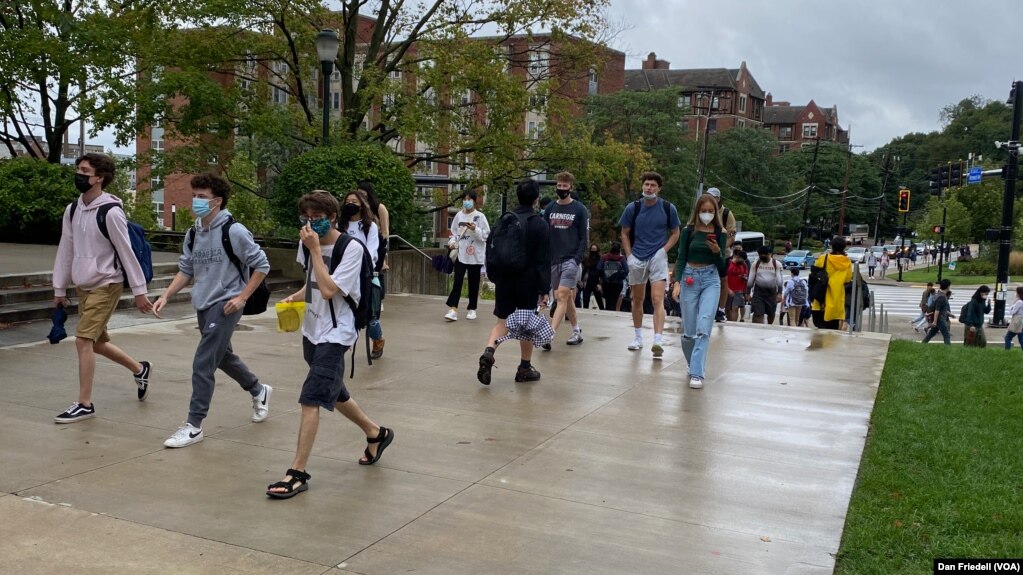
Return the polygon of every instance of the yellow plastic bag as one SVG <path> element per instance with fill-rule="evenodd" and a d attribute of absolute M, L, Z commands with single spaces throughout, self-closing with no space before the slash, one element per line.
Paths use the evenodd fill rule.
<path fill-rule="evenodd" d="M 279 332 L 297 332 L 301 327 L 305 310 L 305 302 L 293 302 L 289 303 L 279 302 L 275 304 L 277 316 L 277 328 Z"/>

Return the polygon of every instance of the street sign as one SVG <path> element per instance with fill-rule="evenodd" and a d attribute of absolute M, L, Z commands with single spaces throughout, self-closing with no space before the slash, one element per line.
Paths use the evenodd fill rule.
<path fill-rule="evenodd" d="M 967 183 L 970 184 L 976 184 L 981 182 L 982 178 L 983 168 L 981 167 L 972 167 L 969 171 Z"/>

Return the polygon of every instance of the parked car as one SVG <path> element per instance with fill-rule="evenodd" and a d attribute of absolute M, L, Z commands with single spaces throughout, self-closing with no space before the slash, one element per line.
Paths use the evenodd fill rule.
<path fill-rule="evenodd" d="M 879 259 L 882 255 L 883 251 L 885 250 L 885 246 L 874 246 L 869 249 L 874 253 L 875 257 Z"/>
<path fill-rule="evenodd" d="M 864 263 L 866 259 L 866 254 L 867 248 L 863 247 L 850 247 L 846 249 L 846 254 L 851 262 L 859 264 L 860 263 Z"/>
<path fill-rule="evenodd" d="M 816 256 L 808 250 L 793 250 L 782 260 L 782 264 L 785 269 L 791 269 L 795 268 L 802 269 L 807 269 L 812 265 L 815 260 Z"/>

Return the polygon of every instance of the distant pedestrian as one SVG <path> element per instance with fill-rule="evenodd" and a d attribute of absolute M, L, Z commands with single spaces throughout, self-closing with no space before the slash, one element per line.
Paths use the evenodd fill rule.
<path fill-rule="evenodd" d="M 866 261 L 868 269 L 868 278 L 873 280 L 874 276 L 876 267 L 877 267 L 878 259 L 874 251 L 872 249 L 867 252 L 867 261 Z"/>
<path fill-rule="evenodd" d="M 887 249 L 883 249 L 882 254 L 880 260 L 880 278 L 885 278 L 887 270 L 890 264 L 890 258 L 889 253 Z"/>
<path fill-rule="evenodd" d="M 964 334 L 964 345 L 974 347 L 986 347 L 986 338 L 984 330 L 984 316 L 992 311 L 988 298 L 991 289 L 987 285 L 982 285 L 975 292 L 966 306 L 966 317 L 960 319 L 966 326 Z"/>
<path fill-rule="evenodd" d="M 928 282 L 926 287 L 923 291 L 919 305 L 921 314 L 911 321 L 915 331 L 919 331 L 928 325 L 927 317 L 933 301 L 935 290 L 933 282 Z"/>
<path fill-rule="evenodd" d="M 600 280 L 606 309 L 613 311 L 621 311 L 624 292 L 625 282 L 628 277 L 628 268 L 626 259 L 621 253 L 621 243 L 615 240 L 611 245 L 610 251 L 602 256 L 598 265 L 598 269 L 600 273 Z"/>
<path fill-rule="evenodd" d="M 481 272 L 485 262 L 486 241 L 489 236 L 490 229 L 486 216 L 476 208 L 477 202 L 477 193 L 471 190 L 464 193 L 461 198 L 460 210 L 452 219 L 448 244 L 449 249 L 457 250 L 457 256 L 454 265 L 452 288 L 446 302 L 449 309 L 444 318 L 449 321 L 458 321 L 458 304 L 461 296 L 464 277 L 468 274 L 468 301 L 466 318 L 474 321 L 477 317 L 477 308 L 481 279 Z"/>
<path fill-rule="evenodd" d="M 801 326 L 805 323 L 802 318 L 805 316 L 804 309 L 808 311 L 810 306 L 808 294 L 808 286 L 806 280 L 799 277 L 799 271 L 796 267 L 791 270 L 791 278 L 786 281 L 783 292 L 783 298 L 789 326 Z"/>
<path fill-rule="evenodd" d="M 727 234 L 727 243 L 724 247 L 723 253 L 726 258 L 730 257 L 732 248 L 737 230 L 737 222 L 734 214 L 730 209 L 723 206 L 721 197 L 721 193 L 719 189 L 715 187 L 710 187 L 706 193 L 714 198 L 721 221 Z M 726 311 L 728 295 L 728 285 L 725 277 L 722 277 L 720 284 L 721 291 L 719 299 L 718 309 L 715 316 L 715 321 L 720 322 L 726 321 Z"/>
<path fill-rule="evenodd" d="M 582 297 L 583 309 L 589 309 L 591 296 L 594 300 L 601 311 L 605 308 L 600 281 L 601 277 L 601 273 L 598 269 L 602 258 L 598 244 L 591 244 L 588 253 L 583 261 L 583 276 L 581 281 L 584 285 L 582 292 Z"/>
<path fill-rule="evenodd" d="M 136 308 L 145 314 L 154 309 L 147 295 L 147 285 L 142 269 L 132 250 L 125 212 L 120 198 L 104 191 L 115 178 L 115 164 L 108 155 L 88 152 L 75 161 L 74 184 L 81 196 L 64 209 L 61 236 L 53 267 L 54 307 L 68 308 L 67 290 L 74 284 L 79 302 L 79 320 L 76 331 L 79 389 L 77 400 L 54 418 L 55 423 L 64 424 L 95 417 L 92 395 L 97 353 L 133 372 L 139 402 L 148 397 L 152 364 L 147 361 L 138 362 L 110 341 L 107 326 L 126 284 L 131 290 Z M 105 213 L 105 230 L 99 226 L 99 212 Z"/>
<path fill-rule="evenodd" d="M 765 323 L 765 315 L 768 326 L 773 323 L 778 305 L 783 301 L 782 296 L 784 281 L 782 274 L 782 268 L 772 256 L 770 247 L 765 244 L 758 247 L 758 259 L 751 268 L 747 282 L 747 288 L 751 298 L 752 318 L 752 323 Z"/>
<path fill-rule="evenodd" d="M 547 306 L 551 284 L 550 227 L 534 210 L 539 194 L 539 185 L 535 180 L 525 179 L 516 186 L 516 193 L 519 205 L 510 213 L 520 221 L 521 233 L 510 233 L 502 237 L 504 221 L 509 215 L 502 215 L 492 231 L 490 249 L 497 245 L 497 237 L 509 243 L 514 237 L 521 241 L 518 245 L 504 245 L 501 250 L 488 250 L 488 277 L 495 283 L 495 300 L 494 311 L 497 321 L 490 333 L 484 352 L 479 358 L 478 380 L 485 385 L 489 385 L 497 347 L 509 333 L 506 320 L 517 311 L 535 312 L 539 306 Z M 514 377 L 516 382 L 531 382 L 540 380 L 541 374 L 531 364 L 534 342 L 523 338 L 520 342 L 520 362 Z M 498 259 L 507 259 L 503 255 L 513 253 L 524 262 L 525 268 L 516 270 L 504 269 L 498 265 Z M 547 322 L 543 315 L 533 313 L 542 321 Z"/>
<path fill-rule="evenodd" d="M 726 314 L 728 321 L 744 321 L 744 311 L 747 300 L 746 284 L 749 273 L 748 263 L 745 252 L 738 246 L 734 247 L 727 269 L 727 282 L 729 297 L 727 303 Z"/>
<path fill-rule="evenodd" d="M 358 182 L 357 189 L 365 194 L 371 212 L 377 221 L 379 234 L 379 242 L 374 262 L 375 284 L 374 289 L 378 295 L 381 311 L 382 309 L 382 302 L 386 295 L 386 280 L 389 267 L 388 261 L 389 231 L 389 213 L 386 206 L 379 200 L 371 183 L 366 181 Z M 371 333 L 378 334 L 379 339 L 372 339 L 372 346 L 371 359 L 379 359 L 383 354 L 385 341 L 382 337 L 382 331 L 380 327 L 380 312 L 375 310 L 374 323 L 372 329 L 368 330 L 367 334 Z"/>
<path fill-rule="evenodd" d="M 681 340 L 681 345 L 689 367 L 689 388 L 700 389 L 704 385 L 706 357 L 709 350 L 709 342 L 720 292 L 721 277 L 725 275 L 725 259 L 723 246 L 727 240 L 727 235 L 712 195 L 704 194 L 697 201 L 680 240 L 675 273 L 677 283 L 672 294 L 672 298 L 682 303 L 683 334 Z"/>
<path fill-rule="evenodd" d="M 935 293 L 929 311 L 931 317 L 930 324 L 930 328 L 921 342 L 928 343 L 934 335 L 940 332 L 942 334 L 945 345 L 951 345 L 950 332 L 950 318 L 952 318 L 949 302 L 951 295 L 950 288 L 951 282 L 947 279 L 943 279 L 939 284 L 939 289 Z"/>
<path fill-rule="evenodd" d="M 813 266 L 825 269 L 828 275 L 828 280 L 824 305 L 815 300 L 811 304 L 811 314 L 815 326 L 821 329 L 845 330 L 846 307 L 845 302 L 845 285 L 853 280 L 853 273 L 852 264 L 845 252 L 846 244 L 845 239 L 841 236 L 836 236 L 832 239 L 830 252 L 818 257 Z"/>
<path fill-rule="evenodd" d="M 1012 349 L 1012 339 L 1017 338 L 1023 350 L 1023 286 L 1018 286 L 1015 291 L 1016 295 L 1016 299 L 1010 308 L 1005 311 L 1008 321 L 1008 326 L 1004 341 L 1006 350 Z"/>

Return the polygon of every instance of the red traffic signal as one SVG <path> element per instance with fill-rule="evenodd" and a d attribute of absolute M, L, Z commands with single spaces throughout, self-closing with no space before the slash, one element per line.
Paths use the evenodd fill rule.
<path fill-rule="evenodd" d="M 900 189 L 899 192 L 898 207 L 898 211 L 901 213 L 910 212 L 910 189 Z"/>
<path fill-rule="evenodd" d="M 935 234 L 943 234 L 945 230 L 944 231 L 944 226 L 940 225 L 937 225 L 933 226 L 932 231 Z"/>

